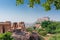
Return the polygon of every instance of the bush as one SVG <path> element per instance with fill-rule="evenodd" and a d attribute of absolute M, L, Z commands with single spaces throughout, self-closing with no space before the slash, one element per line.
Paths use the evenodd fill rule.
<path fill-rule="evenodd" d="M 26 28 L 26 29 L 28 32 L 32 32 L 33 30 L 33 28 L 29 27 L 30 28 Z"/>
<path fill-rule="evenodd" d="M 52 24 L 51 25 L 47 25 L 49 26 L 45 28 L 48 33 L 52 34 L 56 33 L 55 29 L 56 31 L 56 26 Z"/>
<path fill-rule="evenodd" d="M 44 36 L 48 33 L 45 31 L 40 31 L 39 33 L 40 35 Z"/>
<path fill-rule="evenodd" d="M 1 34 L 0 35 L 0 40 L 4 38 L 2 37 L 5 35 Z"/>
<path fill-rule="evenodd" d="M 15 40 L 11 37 L 11 33 L 9 32 L 5 32 L 7 33 L 0 34 L 0 40 Z"/>
<path fill-rule="evenodd" d="M 36 30 L 39 34 L 40 35 L 45 36 L 47 33 L 47 31 L 39 28 L 36 29 Z"/>

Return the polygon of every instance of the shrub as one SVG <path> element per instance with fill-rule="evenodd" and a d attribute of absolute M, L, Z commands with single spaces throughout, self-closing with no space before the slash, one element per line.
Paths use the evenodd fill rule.
<path fill-rule="evenodd" d="M 40 35 L 44 36 L 48 33 L 45 31 L 40 31 L 39 33 Z"/>
<path fill-rule="evenodd" d="M 28 32 L 32 32 L 33 30 L 33 28 L 29 27 L 30 28 L 26 28 L 26 29 Z"/>
<path fill-rule="evenodd" d="M 0 40 L 15 40 L 11 37 L 11 33 L 9 32 L 5 32 L 7 33 L 0 34 Z"/>

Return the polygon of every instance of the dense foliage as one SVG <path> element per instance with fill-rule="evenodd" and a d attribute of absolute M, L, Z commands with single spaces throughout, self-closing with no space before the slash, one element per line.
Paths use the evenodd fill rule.
<path fill-rule="evenodd" d="M 35 5 L 36 4 L 41 5 L 46 9 L 44 10 L 48 10 L 47 11 L 51 9 L 52 5 L 53 7 L 54 5 L 57 10 L 60 9 L 60 0 L 44 0 L 44 2 L 41 1 L 43 0 L 16 0 L 16 5 L 25 4 L 26 3 L 30 6 L 28 7 L 32 7 L 32 9 Z"/>
<path fill-rule="evenodd" d="M 11 33 L 9 32 L 5 32 L 7 33 L 0 34 L 0 40 L 13 40 L 12 36 L 11 38 Z"/>
<path fill-rule="evenodd" d="M 44 21 L 44 23 L 43 21 L 41 25 L 43 29 L 44 27 L 45 29 L 48 33 L 55 33 L 60 32 L 60 24 L 59 26 L 60 22 L 56 22 L 50 21 Z"/>

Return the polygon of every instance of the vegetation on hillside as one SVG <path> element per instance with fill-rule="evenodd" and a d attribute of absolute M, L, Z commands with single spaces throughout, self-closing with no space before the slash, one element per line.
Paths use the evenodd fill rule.
<path fill-rule="evenodd" d="M 60 37 L 60 22 L 54 21 L 42 21 L 44 22 L 40 23 L 42 27 L 42 29 L 38 28 L 35 29 L 35 31 L 37 31 L 39 35 L 45 37 L 43 36 L 47 36 L 47 34 L 51 34 L 51 38 L 50 36 L 49 40 L 57 40 L 55 39 L 59 40 Z M 33 31 L 34 28 L 33 27 L 29 29 L 28 27 L 29 32 L 30 31 Z M 58 34 L 59 36 L 57 36 Z M 56 36 L 56 34 L 57 34 L 57 35 Z"/>

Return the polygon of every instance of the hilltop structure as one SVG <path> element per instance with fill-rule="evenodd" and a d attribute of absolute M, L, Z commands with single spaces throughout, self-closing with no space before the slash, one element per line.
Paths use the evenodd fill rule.
<path fill-rule="evenodd" d="M 41 25 L 42 22 L 45 21 L 49 21 L 51 19 L 48 17 L 44 17 L 42 18 L 38 18 L 35 25 L 36 28 L 42 28 Z"/>
<path fill-rule="evenodd" d="M 40 23 L 44 21 L 49 21 L 51 19 L 48 17 L 44 17 L 42 18 L 38 18 L 36 22 L 39 23 Z"/>

